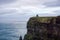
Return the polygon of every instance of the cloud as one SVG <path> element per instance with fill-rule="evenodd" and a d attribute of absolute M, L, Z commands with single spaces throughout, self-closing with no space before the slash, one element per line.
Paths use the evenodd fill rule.
<path fill-rule="evenodd" d="M 0 5 L 2 5 L 14 2 L 15 1 L 17 0 L 0 0 Z"/>
<path fill-rule="evenodd" d="M 45 2 L 44 5 L 46 5 L 48 7 L 56 7 L 60 6 L 60 0 L 53 0 L 55 1 Z"/>
<path fill-rule="evenodd" d="M 19 12 L 20 14 L 28 14 L 31 13 L 32 14 L 33 13 L 33 14 L 43 13 L 44 14 L 44 13 L 53 13 L 53 11 L 60 10 L 60 7 L 46 7 L 47 5 L 43 5 L 45 3 L 55 2 L 56 4 L 57 0 L 17 0 L 18 1 L 12 2 L 13 3 L 7 4 L 7 5 L 2 5 L 2 6 L 0 6 L 0 10 L 2 10 L 3 12 L 8 10 L 16 10 L 17 11 L 17 15 Z M 51 5 L 53 5 L 51 4 Z M 8 12 L 7 12 L 9 14 Z M 10 1 L 10 0 L 9 0 Z M 12 1 L 12 0 L 11 1 Z M 10 12 L 11 13 L 11 12 Z M 2 13 L 3 14 L 3 13 Z"/>
<path fill-rule="evenodd" d="M 56 10 L 56 11 L 53 12 L 60 16 L 60 10 Z"/>
<path fill-rule="evenodd" d="M 49 15 L 48 16 L 53 16 L 53 15 L 57 15 L 57 13 L 55 13 L 55 11 L 60 10 L 60 7 L 59 6 L 58 7 L 55 7 L 58 6 L 56 4 L 58 4 L 59 5 L 59 2 L 57 0 L 17 0 L 15 1 L 15 0 L 6 0 L 6 1 L 4 0 L 4 1 L 1 1 L 1 4 L 0 4 L 0 19 L 2 20 L 0 22 L 16 22 L 16 21 L 24 21 L 27 20 L 29 17 L 34 16 L 37 14 L 41 16 Z M 5 2 L 4 1 L 5 1 Z M 55 6 L 54 6 L 55 5 Z M 51 7 L 50 6 L 51 6 Z"/>
<path fill-rule="evenodd" d="M 1 10 L 0 8 L 0 16 L 4 15 L 8 15 L 18 12 L 14 9 L 10 9 L 8 8 L 6 9 L 7 8 L 2 8 Z"/>

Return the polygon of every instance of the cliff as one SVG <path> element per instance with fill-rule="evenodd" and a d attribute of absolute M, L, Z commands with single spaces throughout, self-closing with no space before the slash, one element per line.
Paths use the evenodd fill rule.
<path fill-rule="evenodd" d="M 60 16 L 56 17 L 31 17 L 27 23 L 27 33 L 24 38 L 24 40 L 60 40 Z"/>

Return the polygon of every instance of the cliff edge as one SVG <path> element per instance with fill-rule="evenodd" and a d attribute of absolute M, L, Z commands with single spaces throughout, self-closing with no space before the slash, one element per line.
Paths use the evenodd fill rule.
<path fill-rule="evenodd" d="M 27 23 L 27 33 L 24 37 L 24 40 L 60 40 L 60 16 L 56 16 L 58 17 L 31 17 Z"/>

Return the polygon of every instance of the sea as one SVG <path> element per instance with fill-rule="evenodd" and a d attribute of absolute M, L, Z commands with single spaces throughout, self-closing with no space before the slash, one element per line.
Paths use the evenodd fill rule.
<path fill-rule="evenodd" d="M 26 23 L 22 22 L 24 23 L 0 23 L 0 40 L 19 40 L 19 38 L 21 35 L 23 39 L 24 38 L 24 34 L 25 35 L 27 31 L 26 27 Z"/>

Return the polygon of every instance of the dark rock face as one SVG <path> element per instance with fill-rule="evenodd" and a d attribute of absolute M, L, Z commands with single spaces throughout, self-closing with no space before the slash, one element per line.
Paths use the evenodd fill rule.
<path fill-rule="evenodd" d="M 60 24 L 60 16 L 59 16 L 55 19 L 57 19 L 56 22 L 58 24 Z"/>
<path fill-rule="evenodd" d="M 34 17 L 30 18 L 30 19 L 27 24 L 27 33 L 24 38 L 24 40 L 60 40 L 60 16 L 56 17 L 36 17 L 38 18 Z"/>

